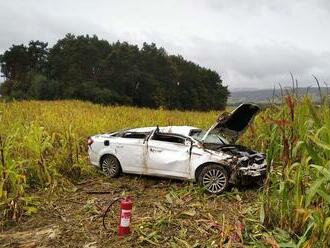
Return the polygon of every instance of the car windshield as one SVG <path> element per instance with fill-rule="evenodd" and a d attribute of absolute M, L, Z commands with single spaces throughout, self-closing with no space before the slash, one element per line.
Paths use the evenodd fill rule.
<path fill-rule="evenodd" d="M 226 140 L 226 139 L 215 133 L 209 133 L 205 140 L 204 139 L 204 143 L 210 144 L 225 145 L 230 143 Z M 206 131 L 204 130 L 192 130 L 190 134 L 191 137 L 201 142 L 202 140 L 202 139 L 206 133 Z"/>

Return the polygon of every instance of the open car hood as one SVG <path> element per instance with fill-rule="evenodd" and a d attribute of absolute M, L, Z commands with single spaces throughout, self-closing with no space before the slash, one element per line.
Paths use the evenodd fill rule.
<path fill-rule="evenodd" d="M 207 131 L 202 140 L 204 141 L 209 134 L 218 134 L 228 139 L 232 142 L 234 142 L 241 136 L 257 114 L 260 110 L 260 107 L 258 105 L 250 103 L 242 104 L 230 113 L 225 113 L 219 116 L 216 123 L 212 125 L 210 129 Z"/>

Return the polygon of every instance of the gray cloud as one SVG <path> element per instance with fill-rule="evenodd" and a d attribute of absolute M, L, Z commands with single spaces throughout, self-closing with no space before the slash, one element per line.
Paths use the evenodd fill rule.
<path fill-rule="evenodd" d="M 187 0 L 177 1 L 173 0 L 163 1 L 148 0 L 138 1 L 129 0 L 115 1 L 59 0 L 55 1 L 47 0 L 40 1 L 34 0 L 13 0 L 0 2 L 0 52 L 6 50 L 13 44 L 19 44 L 38 39 L 48 41 L 52 44 L 69 32 L 77 34 L 96 34 L 100 37 L 113 42 L 117 40 L 127 41 L 141 45 L 143 41 L 152 42 L 164 47 L 169 53 L 179 54 L 203 66 L 209 67 L 219 72 L 227 84 L 232 88 L 242 87 L 263 88 L 271 87 L 277 83 L 290 82 L 289 72 L 294 73 L 302 85 L 310 85 L 312 81 L 311 75 L 315 74 L 323 81 L 330 82 L 330 32 L 327 31 L 330 20 L 330 2 L 326 0 L 293 0 L 289 1 L 279 0 L 270 1 L 266 0 L 237 0 L 227 1 L 223 0 L 191 1 Z"/>
<path fill-rule="evenodd" d="M 301 86 L 309 86 L 315 83 L 311 75 L 317 75 L 321 81 L 330 82 L 330 52 L 321 52 L 300 48 L 296 46 L 285 44 L 280 45 L 276 44 L 248 45 L 237 42 L 210 42 L 206 40 L 198 40 L 197 45 L 189 48 L 186 52 L 190 54 L 192 60 L 218 71 L 222 75 L 225 82 L 232 88 L 246 87 L 269 88 L 279 84 L 286 85 L 291 85 L 290 73 L 294 74 L 298 80 Z"/>

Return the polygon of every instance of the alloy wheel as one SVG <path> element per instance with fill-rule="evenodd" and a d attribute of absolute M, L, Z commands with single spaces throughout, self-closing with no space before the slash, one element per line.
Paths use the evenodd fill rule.
<path fill-rule="evenodd" d="M 107 176 L 112 177 L 116 176 L 116 175 L 118 172 L 118 163 L 114 157 L 106 157 L 102 162 L 102 170 Z"/>
<path fill-rule="evenodd" d="M 215 168 L 212 169 L 207 171 L 204 175 L 202 181 L 203 186 L 210 192 L 213 193 L 219 193 L 223 191 L 227 185 L 227 178 L 223 171 L 223 170 Z"/>

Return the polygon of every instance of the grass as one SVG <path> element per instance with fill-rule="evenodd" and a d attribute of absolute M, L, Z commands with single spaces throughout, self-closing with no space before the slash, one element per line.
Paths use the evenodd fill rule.
<path fill-rule="evenodd" d="M 0 186 L 1 212 L 1 222 L 3 226 L 8 219 L 19 221 L 20 217 L 36 211 L 30 192 L 41 189 L 51 193 L 61 187 L 69 186 L 72 181 L 84 179 L 94 173 L 88 163 L 86 148 L 86 140 L 88 136 L 98 133 L 130 127 L 134 127 L 154 125 L 183 125 L 188 123 L 197 126 L 206 127 L 215 120 L 218 113 L 214 112 L 205 113 L 197 112 L 188 112 L 142 109 L 130 107 L 106 107 L 78 101 L 64 101 L 52 102 L 32 101 L 20 102 L 0 103 L 0 169 L 1 179 Z"/>
<path fill-rule="evenodd" d="M 103 176 L 95 176 L 91 179 L 78 182 L 73 189 L 51 197 L 47 203 L 40 204 L 38 213 L 29 218 L 24 217 L 20 225 L 13 226 L 0 237 L 0 242 L 10 247 L 15 243 L 22 244 L 26 243 L 26 238 L 22 239 L 22 233 L 29 232 L 30 241 L 41 232 L 50 228 L 58 234 L 51 239 L 45 238 L 37 245 L 49 247 L 81 247 L 91 243 L 101 247 L 153 247 L 157 246 L 172 247 L 220 247 L 226 244 L 241 246 L 243 234 L 242 226 L 246 207 L 253 205 L 257 195 L 256 191 L 251 189 L 240 192 L 236 190 L 220 196 L 213 196 L 209 194 L 205 194 L 196 186 L 184 182 L 148 177 L 142 177 L 130 175 L 123 175 L 120 179 L 110 180 Z M 102 214 L 114 197 L 122 196 L 122 194 L 134 196 L 133 203 L 132 234 L 124 238 L 117 238 L 118 212 L 118 204 L 115 204 L 107 216 L 106 221 L 107 230 L 104 230 L 102 223 Z M 89 194 L 90 191 L 103 192 L 109 192 L 109 194 Z"/>
<path fill-rule="evenodd" d="M 312 104 L 309 98 L 298 98 L 294 92 L 283 98 L 282 105 L 272 105 L 263 111 L 239 142 L 265 152 L 271 171 L 262 190 L 233 190 L 221 196 L 212 196 L 204 193 L 197 187 L 190 184 L 142 177 L 126 176 L 116 181 L 107 179 L 100 175 L 88 165 L 85 142 L 89 135 L 130 127 L 157 125 L 189 125 L 207 128 L 214 122 L 219 112 L 188 112 L 142 109 L 130 107 L 108 107 L 77 101 L 64 101 L 46 102 L 36 101 L 0 103 L 0 197 L 1 201 L 0 210 L 2 228 L 16 231 L 40 226 L 40 223 L 58 223 L 62 234 L 51 242 L 60 245 L 71 240 L 62 233 L 69 230 L 82 244 L 87 241 L 99 243 L 107 241 L 111 244 L 117 243 L 127 246 L 134 241 L 140 246 L 156 246 L 161 244 L 171 247 L 206 247 L 239 246 L 243 244 L 258 247 L 328 247 L 330 228 L 330 114 L 327 97 L 318 105 Z M 133 234 L 127 239 L 119 240 L 115 238 L 115 228 L 106 233 L 98 217 L 111 198 L 122 194 L 130 194 L 136 197 L 133 224 Z M 110 196 L 90 195 L 86 193 L 87 188 L 95 189 L 104 188 L 111 191 Z M 113 218 L 108 218 L 110 226 L 115 226 L 116 217 L 114 212 Z M 57 209 L 62 209 L 60 214 L 56 214 Z M 52 222 L 46 221 L 48 217 Z"/>

